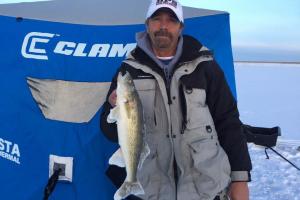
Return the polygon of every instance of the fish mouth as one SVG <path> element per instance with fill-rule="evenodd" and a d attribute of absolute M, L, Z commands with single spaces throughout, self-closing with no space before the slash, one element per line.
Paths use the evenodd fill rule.
<path fill-rule="evenodd" d="M 119 72 L 118 74 L 117 81 L 119 82 L 122 78 L 123 77 L 122 72 Z"/>
<path fill-rule="evenodd" d="M 132 82 L 132 78 L 129 72 L 127 71 L 126 70 L 124 74 L 121 72 L 118 73 L 118 79 L 117 77 L 118 82 L 123 83 L 127 83 L 131 84 Z"/>
<path fill-rule="evenodd" d="M 128 71 L 122 72 L 121 70 L 118 74 L 118 76 L 124 77 L 129 75 L 129 72 Z"/>

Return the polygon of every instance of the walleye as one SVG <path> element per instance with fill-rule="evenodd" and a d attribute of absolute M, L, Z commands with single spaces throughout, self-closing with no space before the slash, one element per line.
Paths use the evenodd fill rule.
<path fill-rule="evenodd" d="M 143 162 L 150 152 L 148 145 L 144 141 L 144 125 L 142 105 L 130 74 L 127 71 L 123 77 L 121 71 L 117 78 L 117 90 L 116 88 L 117 97 L 116 106 L 111 110 L 107 120 L 110 123 L 117 122 L 118 137 L 120 148 L 109 160 L 109 164 L 115 165 L 126 168 L 127 175 L 125 180 L 121 187 L 116 192 L 114 196 L 114 200 L 121 200 L 132 194 L 136 195 L 145 193 L 141 185 L 137 179 L 137 170 L 141 167 Z"/>

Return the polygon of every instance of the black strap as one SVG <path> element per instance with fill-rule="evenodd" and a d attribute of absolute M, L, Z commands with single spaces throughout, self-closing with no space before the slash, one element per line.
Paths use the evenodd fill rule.
<path fill-rule="evenodd" d="M 54 190 L 59 177 L 59 175 L 62 170 L 63 169 L 59 168 L 58 169 L 57 168 L 49 179 L 47 184 L 44 190 L 44 196 L 43 200 L 48 200 L 48 199 L 50 195 L 53 191 Z"/>

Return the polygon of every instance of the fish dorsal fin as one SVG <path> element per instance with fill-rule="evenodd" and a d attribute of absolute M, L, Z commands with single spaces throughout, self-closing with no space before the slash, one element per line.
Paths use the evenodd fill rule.
<path fill-rule="evenodd" d="M 140 155 L 139 163 L 138 168 L 139 169 L 141 168 L 145 160 L 149 155 L 150 154 L 150 150 L 149 145 L 145 142 L 144 141 L 143 148 L 143 149 Z"/>
<path fill-rule="evenodd" d="M 115 123 L 119 118 L 119 107 L 117 106 L 113 107 L 115 108 L 110 109 L 110 112 L 107 118 L 107 122 L 110 123 Z"/>
<path fill-rule="evenodd" d="M 125 162 L 123 156 L 123 154 L 121 148 L 119 148 L 111 157 L 109 160 L 109 164 L 111 165 L 115 165 L 121 167 L 125 167 Z"/>

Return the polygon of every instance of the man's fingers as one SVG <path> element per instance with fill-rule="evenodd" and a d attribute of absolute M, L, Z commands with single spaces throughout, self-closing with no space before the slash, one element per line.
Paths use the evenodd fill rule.
<path fill-rule="evenodd" d="M 116 105 L 116 101 L 117 97 L 116 90 L 113 90 L 109 97 L 109 99 L 108 99 L 110 104 L 112 104 L 110 105 L 114 107 Z"/>

